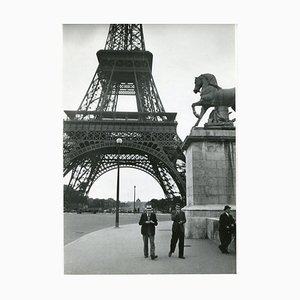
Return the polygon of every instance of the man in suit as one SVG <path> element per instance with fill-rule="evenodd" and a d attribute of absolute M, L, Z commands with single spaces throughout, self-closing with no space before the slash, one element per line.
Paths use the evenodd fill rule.
<path fill-rule="evenodd" d="M 228 251 L 228 247 L 232 239 L 232 235 L 235 234 L 235 221 L 231 214 L 230 213 L 231 207 L 227 205 L 224 208 L 224 212 L 220 215 L 219 222 L 219 235 L 221 244 L 219 247 L 222 253 L 226 254 L 230 253 Z"/>
<path fill-rule="evenodd" d="M 140 218 L 139 225 L 141 225 L 141 234 L 143 235 L 144 249 L 144 257 L 147 258 L 149 254 L 148 245 L 148 239 L 150 242 L 150 255 L 152 260 L 156 259 L 158 257 L 155 253 L 155 245 L 154 240 L 155 232 L 155 228 L 158 224 L 157 220 L 156 215 L 153 211 L 151 205 L 147 205 L 145 210 L 142 214 Z"/>
<path fill-rule="evenodd" d="M 172 231 L 172 236 L 170 244 L 170 251 L 168 255 L 170 257 L 175 250 L 178 239 L 179 241 L 179 258 L 184 259 L 185 259 L 184 254 L 184 225 L 186 222 L 185 212 L 181 211 L 181 206 L 178 204 L 176 204 L 175 209 L 176 210 L 172 212 L 171 219 L 173 220 Z"/>

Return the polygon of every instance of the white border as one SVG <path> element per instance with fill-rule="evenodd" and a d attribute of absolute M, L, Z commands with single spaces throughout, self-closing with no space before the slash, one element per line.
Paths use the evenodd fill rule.
<path fill-rule="evenodd" d="M 249 2 L 229 1 L 185 1 L 184 7 L 172 2 L 115 1 L 111 3 L 95 1 L 85 1 L 81 5 L 73 1 L 33 1 L 5 2 L 2 19 L 1 49 L 2 115 L 1 119 L 2 137 L 2 189 L 4 193 L 1 219 L 2 237 L 2 293 L 6 299 L 17 299 L 30 297 L 30 299 L 53 298 L 75 299 L 107 297 L 132 299 L 141 297 L 145 299 L 171 297 L 182 298 L 197 297 L 215 299 L 269 299 L 277 296 L 291 299 L 298 293 L 295 272 L 299 260 L 296 245 L 298 241 L 297 209 L 299 198 L 296 192 L 299 176 L 294 176 L 292 169 L 298 170 L 298 158 L 297 135 L 293 130 L 298 127 L 297 72 L 299 68 L 299 47 L 296 43 L 299 25 L 296 2 L 253 1 Z M 60 169 L 62 164 L 61 136 L 62 128 L 61 83 L 62 23 L 122 23 L 126 21 L 148 23 L 238 23 L 238 90 L 240 102 L 238 109 L 238 214 L 239 218 L 238 275 L 198 276 L 87 276 L 63 276 L 62 221 L 60 200 L 62 193 Z"/>

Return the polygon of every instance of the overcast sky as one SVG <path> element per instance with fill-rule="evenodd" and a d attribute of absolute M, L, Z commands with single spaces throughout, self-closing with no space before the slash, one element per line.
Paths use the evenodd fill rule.
<path fill-rule="evenodd" d="M 199 94 L 193 94 L 194 78 L 203 73 L 211 73 L 215 75 L 219 85 L 223 88 L 231 88 L 236 86 L 235 25 L 143 25 L 146 50 L 153 53 L 153 65 L 152 72 L 156 86 L 166 112 L 177 112 L 178 134 L 183 141 L 190 131 L 196 120 L 192 113 L 191 104 L 199 100 Z M 87 90 L 98 65 L 96 55 L 97 51 L 104 48 L 108 32 L 109 25 L 63 25 L 63 109 L 68 110 L 77 110 Z M 163 198 L 164 194 L 160 186 L 150 175 L 138 170 L 121 168 L 120 201 L 133 201 L 133 186 L 136 185 L 136 197 L 143 201 L 147 201 L 153 198 Z M 116 169 L 105 174 L 98 179 L 90 190 L 89 196 L 95 198 L 116 198 Z M 130 97 L 120 97 L 117 111 L 129 110 L 137 111 Z M 207 120 L 209 112 L 207 112 L 200 124 L 201 127 Z M 64 183 L 68 182 L 69 176 L 65 176 Z M 236 116 L 233 112 L 231 118 Z"/>

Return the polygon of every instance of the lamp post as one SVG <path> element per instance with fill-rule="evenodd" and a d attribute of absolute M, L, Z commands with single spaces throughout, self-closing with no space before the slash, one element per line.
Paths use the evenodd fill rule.
<path fill-rule="evenodd" d="M 118 152 L 117 159 L 117 194 L 116 199 L 116 212 L 115 227 L 118 228 L 119 226 L 119 190 L 120 172 L 119 162 L 120 150 L 120 146 L 122 143 L 123 142 L 121 138 L 117 138 L 116 140 Z"/>
<path fill-rule="evenodd" d="M 136 192 L 136 186 L 134 186 L 134 211 L 133 209 L 134 213 L 135 215 L 135 206 Z"/>

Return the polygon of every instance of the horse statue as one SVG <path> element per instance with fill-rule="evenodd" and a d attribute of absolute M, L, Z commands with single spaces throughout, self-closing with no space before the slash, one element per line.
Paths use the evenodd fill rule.
<path fill-rule="evenodd" d="M 206 73 L 199 76 L 195 78 L 195 82 L 194 93 L 200 93 L 200 100 L 192 104 L 193 113 L 198 119 L 194 127 L 196 127 L 209 107 L 216 107 L 216 109 L 212 112 L 214 115 L 218 115 L 218 107 L 231 107 L 235 112 L 235 88 L 227 89 L 223 89 L 217 85 L 217 81 L 214 75 Z M 197 114 L 196 109 L 195 111 L 195 106 L 202 106 L 200 114 Z M 222 120 L 222 117 L 220 115 L 219 119 Z"/>

